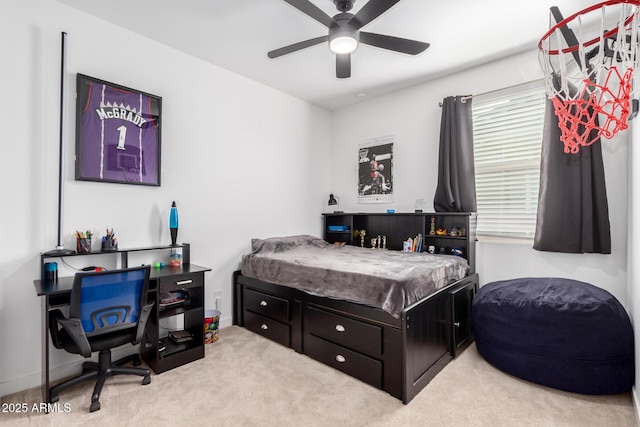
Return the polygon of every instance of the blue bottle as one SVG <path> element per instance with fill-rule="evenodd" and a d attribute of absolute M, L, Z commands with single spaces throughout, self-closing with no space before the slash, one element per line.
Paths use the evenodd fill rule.
<path fill-rule="evenodd" d="M 178 213 L 176 203 L 177 202 L 173 201 L 170 212 L 169 225 L 171 236 L 171 245 L 176 246 L 177 237 L 178 229 Z"/>

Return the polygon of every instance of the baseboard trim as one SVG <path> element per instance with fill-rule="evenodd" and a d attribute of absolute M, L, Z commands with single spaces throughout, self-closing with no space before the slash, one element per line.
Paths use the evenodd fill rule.
<path fill-rule="evenodd" d="M 640 418 L 639 413 L 640 409 L 640 398 L 638 395 L 638 391 L 635 385 L 632 388 L 632 400 L 636 422 L 636 426 L 640 426 Z"/>
<path fill-rule="evenodd" d="M 230 316 L 226 316 L 228 317 L 221 317 L 219 323 L 219 328 L 223 328 L 225 327 L 232 326 L 232 317 Z"/>
<path fill-rule="evenodd" d="M 0 384 L 0 398 L 16 393 L 25 391 L 37 387 L 41 387 L 42 383 L 42 371 L 37 371 L 23 376 L 11 379 Z M 78 374 L 82 363 L 87 359 L 74 355 L 68 354 L 65 362 L 58 366 L 50 368 L 50 376 L 52 382 Z M 113 361 L 132 353 L 134 348 L 130 346 L 121 349 L 113 350 Z M 97 353 L 89 360 L 98 361 Z"/>
<path fill-rule="evenodd" d="M 24 391 L 41 386 L 42 382 L 42 371 L 38 371 L 0 383 L 0 398 L 5 396 Z M 50 368 L 50 377 L 53 382 L 60 379 L 69 377 L 78 373 L 79 366 L 84 359 L 72 355 L 68 355 L 69 360 L 58 366 Z M 113 359 L 115 360 L 132 352 L 132 347 L 124 347 L 120 350 L 114 350 L 113 355 Z M 220 319 L 219 324 L 219 328 L 223 328 L 228 326 L 232 326 L 232 316 L 227 316 Z M 91 360 L 97 361 L 97 354 Z"/>

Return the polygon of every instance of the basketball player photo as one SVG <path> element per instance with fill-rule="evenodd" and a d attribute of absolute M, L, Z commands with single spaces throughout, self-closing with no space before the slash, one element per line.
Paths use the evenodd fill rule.
<path fill-rule="evenodd" d="M 393 190 L 393 176 L 392 172 L 393 164 L 393 136 L 387 136 L 372 139 L 360 144 L 358 155 L 358 203 L 374 203 L 391 201 Z"/>
<path fill-rule="evenodd" d="M 161 98 L 155 96 L 83 75 L 77 74 L 76 130 L 76 180 L 82 180 L 160 186 L 160 132 Z"/>

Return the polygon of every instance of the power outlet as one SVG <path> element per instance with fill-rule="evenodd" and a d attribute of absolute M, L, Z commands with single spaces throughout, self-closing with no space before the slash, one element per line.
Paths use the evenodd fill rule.
<path fill-rule="evenodd" d="M 213 291 L 214 299 L 214 305 L 216 310 L 220 311 L 221 307 L 222 299 L 222 290 L 215 290 Z"/>

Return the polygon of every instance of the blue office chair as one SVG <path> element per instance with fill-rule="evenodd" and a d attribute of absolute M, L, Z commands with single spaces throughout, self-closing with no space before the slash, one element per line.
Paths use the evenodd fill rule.
<path fill-rule="evenodd" d="M 124 374 L 143 376 L 142 385 L 150 384 L 150 373 L 148 369 L 120 366 L 132 360 L 135 366 L 141 364 L 139 354 L 130 355 L 115 362 L 111 362 L 111 349 L 129 343 L 136 345 L 141 341 L 148 318 L 154 303 L 147 303 L 150 265 L 138 267 L 107 271 L 76 273 L 70 300 L 69 317 L 65 317 L 59 309 L 51 312 L 49 328 L 54 346 L 75 354 L 80 354 L 87 358 L 91 357 L 93 352 L 99 352 L 99 362 L 83 362 L 82 374 L 55 386 L 50 389 L 51 402 L 58 402 L 59 392 L 73 385 L 86 380 L 96 378 L 96 382 L 91 400 L 90 413 L 100 409 L 99 397 L 106 378 L 111 375 Z"/>

